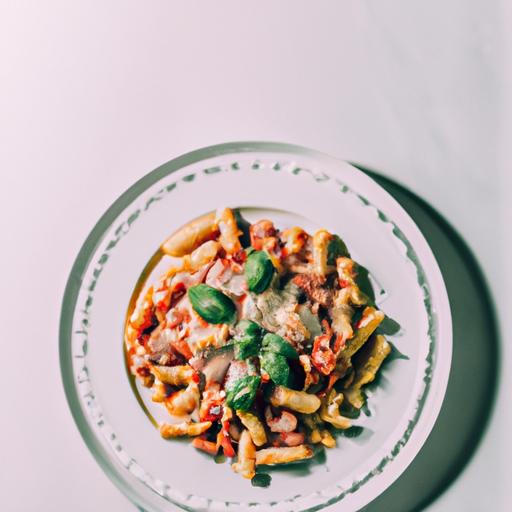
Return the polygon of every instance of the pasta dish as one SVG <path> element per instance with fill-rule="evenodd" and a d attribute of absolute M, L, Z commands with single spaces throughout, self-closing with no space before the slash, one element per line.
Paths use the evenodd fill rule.
<path fill-rule="evenodd" d="M 143 385 L 151 389 L 152 399 L 168 411 L 170 419 L 158 426 L 163 438 L 191 437 L 193 447 L 213 456 L 222 455 L 233 459 L 232 468 L 243 477 L 253 480 L 258 466 L 292 463 L 312 458 L 317 448 L 336 446 L 336 433 L 352 428 L 354 415 L 365 406 L 364 387 L 373 381 L 382 363 L 391 351 L 391 345 L 377 329 L 385 317 L 358 283 L 358 268 L 342 239 L 322 228 L 311 235 L 298 226 L 280 230 L 269 219 L 249 224 L 235 210 L 221 208 L 188 224 L 163 243 L 160 249 L 166 270 L 157 282 L 147 284 L 129 310 L 124 333 L 129 370 Z"/>

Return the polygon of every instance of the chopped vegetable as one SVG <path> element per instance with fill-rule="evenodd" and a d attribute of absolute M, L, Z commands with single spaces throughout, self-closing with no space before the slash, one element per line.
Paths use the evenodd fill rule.
<path fill-rule="evenodd" d="M 193 441 L 192 442 L 192 446 L 207 453 L 211 455 L 216 455 L 218 451 L 217 444 L 199 437 L 195 437 Z"/>
<path fill-rule="evenodd" d="M 156 378 L 158 378 L 163 383 L 175 386 L 181 386 L 188 385 L 191 381 L 195 373 L 193 368 L 188 365 L 181 365 L 170 367 L 154 365 L 152 370 Z"/>
<path fill-rule="evenodd" d="M 240 334 L 234 338 L 235 344 L 235 355 L 237 359 L 245 359 L 258 355 L 261 345 L 261 339 L 263 331 L 261 327 L 256 323 L 246 319 L 243 319 L 237 324 L 236 329 Z"/>
<path fill-rule="evenodd" d="M 320 322 L 317 315 L 313 314 L 310 308 L 306 304 L 302 304 L 298 306 L 297 311 L 299 315 L 302 322 L 310 333 L 311 338 L 315 337 L 322 334 L 322 330 Z"/>
<path fill-rule="evenodd" d="M 325 319 L 323 322 L 325 333 L 315 338 L 311 357 L 311 361 L 315 368 L 323 374 L 328 375 L 335 369 L 336 363 L 336 357 L 330 346 L 330 343 L 333 333 L 331 328 Z"/>

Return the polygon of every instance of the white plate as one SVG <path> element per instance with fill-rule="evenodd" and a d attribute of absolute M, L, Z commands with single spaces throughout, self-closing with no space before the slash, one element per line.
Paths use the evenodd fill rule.
<path fill-rule="evenodd" d="M 337 502 L 336 510 L 356 510 L 385 490 L 405 469 L 421 448 L 434 424 L 444 396 L 450 368 L 452 344 L 450 308 L 442 277 L 433 255 L 420 231 L 398 203 L 369 177 L 345 162 L 300 147 L 270 143 L 233 143 L 198 150 L 170 162 L 153 171 L 122 195 L 102 217 L 85 243 L 73 267 L 64 298 L 60 338 L 62 374 L 69 404 L 84 439 L 103 469 L 129 498 L 148 511 L 174 510 L 173 504 L 189 510 L 318 510 Z M 370 416 L 362 415 L 355 423 L 366 427 L 360 438 L 339 437 L 337 447 L 326 451 L 325 463 L 312 463 L 305 469 L 273 470 L 270 488 L 258 488 L 232 472 L 228 464 L 218 465 L 183 441 L 164 441 L 141 408 L 129 384 L 122 352 L 123 324 L 128 302 L 138 276 L 161 242 L 184 223 L 220 206 L 241 207 L 243 214 L 251 220 L 269 216 L 279 228 L 297 224 L 312 230 L 322 226 L 342 236 L 355 260 L 369 269 L 376 285 L 377 302 L 383 311 L 401 324 L 401 330 L 389 339 L 409 360 L 397 359 L 386 365 L 380 383 L 369 399 Z"/>

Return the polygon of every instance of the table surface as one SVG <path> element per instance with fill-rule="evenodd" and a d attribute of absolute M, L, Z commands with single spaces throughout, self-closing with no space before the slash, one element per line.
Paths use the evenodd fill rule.
<path fill-rule="evenodd" d="M 0 261 L 5 271 L 1 308 L 4 329 L 3 352 L 4 412 L 0 426 L 1 453 L 0 498 L 6 511 L 130 511 L 130 504 L 101 471 L 83 443 L 69 413 L 60 379 L 57 341 L 60 304 L 67 276 L 80 246 L 98 218 L 120 193 L 149 170 L 184 152 L 215 143 L 236 140 L 273 140 L 302 144 L 375 169 L 414 190 L 452 223 L 474 252 L 488 280 L 501 322 L 501 368 L 512 365 L 510 299 L 505 291 L 510 281 L 511 242 L 506 220 L 512 217 L 504 192 L 512 185 L 507 172 L 507 134 L 511 133 L 510 84 L 510 3 L 458 0 L 451 2 L 381 1 L 261 1 L 256 4 L 220 0 L 214 3 L 122 0 L 77 2 L 20 0 L 0 3 L 0 217 L 3 239 Z M 488 430 L 471 461 L 453 485 L 428 508 L 428 512 L 510 510 L 512 495 L 506 472 L 512 451 L 512 416 L 506 389 L 512 389 L 511 373 L 502 370 L 495 409 Z"/>

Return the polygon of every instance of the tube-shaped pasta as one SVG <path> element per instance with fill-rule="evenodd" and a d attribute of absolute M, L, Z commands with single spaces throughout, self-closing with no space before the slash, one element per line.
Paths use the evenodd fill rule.
<path fill-rule="evenodd" d="M 322 438 L 316 422 L 314 418 L 316 416 L 312 414 L 304 414 L 300 416 L 303 425 L 305 426 L 308 433 L 308 441 L 313 444 L 317 444 L 321 442 Z"/>
<path fill-rule="evenodd" d="M 351 423 L 349 419 L 340 415 L 339 409 L 344 397 L 342 393 L 338 393 L 333 389 L 323 401 L 319 414 L 322 420 L 331 424 L 336 428 L 341 429 L 346 429 L 350 427 Z"/>
<path fill-rule="evenodd" d="M 341 353 L 341 357 L 348 358 L 352 356 L 362 347 L 369 337 L 375 330 L 385 317 L 384 313 L 369 306 L 364 309 L 361 319 L 358 323 L 358 327 L 354 335 L 347 343 L 347 345 Z"/>
<path fill-rule="evenodd" d="M 171 415 L 182 416 L 190 413 L 199 405 L 200 395 L 198 386 L 195 382 L 191 382 L 186 389 L 180 390 L 172 394 L 165 402 L 165 406 Z"/>
<path fill-rule="evenodd" d="M 125 343 L 126 341 L 128 347 L 130 347 L 130 345 L 134 343 L 139 335 L 139 330 L 135 328 L 128 322 L 126 326 L 125 333 Z"/>
<path fill-rule="evenodd" d="M 391 351 L 391 346 L 383 335 L 376 335 L 371 337 L 369 341 L 353 359 L 354 367 L 353 377 L 352 381 L 346 383 L 343 393 L 347 401 L 355 408 L 360 409 L 364 404 L 364 397 L 361 391 L 362 386 L 371 382 L 375 379 L 376 374 L 385 359 Z"/>
<path fill-rule="evenodd" d="M 255 446 L 248 430 L 244 430 L 241 435 L 239 442 L 238 453 L 238 461 L 231 466 L 235 472 L 240 473 L 245 478 L 251 479 L 255 474 L 255 461 L 257 454 Z"/>
<path fill-rule="evenodd" d="M 335 301 L 336 304 L 350 304 L 358 306 L 366 304 L 368 299 L 361 291 L 355 280 L 357 274 L 355 270 L 356 263 L 350 257 L 338 257 L 336 260 L 336 267 L 340 284 L 342 284 L 342 289 L 338 291 Z"/>
<path fill-rule="evenodd" d="M 236 220 L 231 209 L 227 208 L 217 210 L 215 220 L 220 232 L 219 241 L 227 254 L 233 254 L 241 250 L 241 245 L 238 237 L 242 234 L 238 227 Z"/>
<path fill-rule="evenodd" d="M 349 304 L 336 304 L 335 300 L 335 305 L 331 308 L 330 313 L 332 320 L 331 326 L 336 335 L 341 336 L 343 340 L 347 340 L 353 336 L 353 330 L 351 322 L 355 310 Z M 338 293 L 342 291 L 341 289 Z"/>
<path fill-rule="evenodd" d="M 218 233 L 218 228 L 215 221 L 216 217 L 215 211 L 210 213 L 196 219 L 183 227 L 168 238 L 161 246 L 162 251 L 170 256 L 180 257 L 190 253 L 204 241 L 215 237 Z"/>
<path fill-rule="evenodd" d="M 326 230 L 320 229 L 313 235 L 313 257 L 315 273 L 325 277 L 329 270 L 334 270 L 334 268 L 331 269 L 327 264 L 328 256 L 328 245 L 333 235 Z"/>
<path fill-rule="evenodd" d="M 295 254 L 301 251 L 309 235 L 300 227 L 295 226 L 285 230 L 280 234 L 280 238 L 282 242 L 284 242 L 287 254 Z"/>
<path fill-rule="evenodd" d="M 153 287 L 151 286 L 144 295 L 139 298 L 139 301 L 129 319 L 130 324 L 134 329 L 139 330 L 151 324 L 151 320 L 153 304 Z"/>
<path fill-rule="evenodd" d="M 152 401 L 155 402 L 160 403 L 164 401 L 167 397 L 165 385 L 161 382 L 155 382 L 152 388 L 153 390 L 153 394 L 151 398 Z"/>
<path fill-rule="evenodd" d="M 330 432 L 326 429 L 321 429 L 323 430 L 320 430 L 321 441 L 320 441 L 322 444 L 328 448 L 332 448 L 336 446 L 336 441 L 335 439 Z"/>
<path fill-rule="evenodd" d="M 276 407 L 283 406 L 298 412 L 305 413 L 313 413 L 320 407 L 321 403 L 320 399 L 315 395 L 302 391 L 298 391 L 287 388 L 283 386 L 276 386 L 272 393 L 270 400 L 271 404 Z"/>
<path fill-rule="evenodd" d="M 216 256 L 221 246 L 218 241 L 209 240 L 197 247 L 191 254 L 187 254 L 181 257 L 165 257 L 168 264 L 167 270 L 165 274 L 165 278 L 169 278 L 182 271 L 196 271 L 206 264 L 213 260 Z"/>
<path fill-rule="evenodd" d="M 313 450 L 308 446 L 303 444 L 295 447 L 272 447 L 256 451 L 256 465 L 265 465 L 282 464 L 310 458 L 313 456 Z"/>
<path fill-rule="evenodd" d="M 336 441 L 327 428 L 325 428 L 325 424 L 317 412 L 313 414 L 301 415 L 301 419 L 308 432 L 308 441 L 313 444 L 317 444 L 320 443 L 329 448 L 336 446 Z"/>
<path fill-rule="evenodd" d="M 220 248 L 219 242 L 212 240 L 210 240 L 203 243 L 194 250 L 190 255 L 188 262 L 188 268 L 193 271 L 197 271 L 204 265 L 208 263 L 214 259 L 217 255 Z M 187 259 L 187 256 L 183 257 Z"/>
<path fill-rule="evenodd" d="M 345 398 L 353 407 L 357 409 L 361 409 L 365 403 L 365 399 L 361 390 L 362 389 L 358 389 L 349 388 L 345 390 L 344 389 L 343 394 Z"/>
<path fill-rule="evenodd" d="M 209 420 L 205 422 L 194 423 L 190 422 L 183 422 L 176 424 L 171 424 L 163 423 L 160 427 L 160 433 L 164 438 L 168 438 L 186 436 L 197 436 L 205 432 L 210 428 L 212 424 Z"/>
<path fill-rule="evenodd" d="M 267 442 L 267 438 L 264 426 L 260 420 L 254 413 L 237 410 L 236 413 L 240 419 L 242 423 L 250 433 L 252 440 L 257 447 L 262 446 Z"/>
<path fill-rule="evenodd" d="M 154 365 L 152 368 L 152 372 L 158 380 L 164 383 L 175 386 L 184 386 L 190 383 L 195 372 L 191 366 L 187 365 L 180 365 L 171 367 Z"/>

